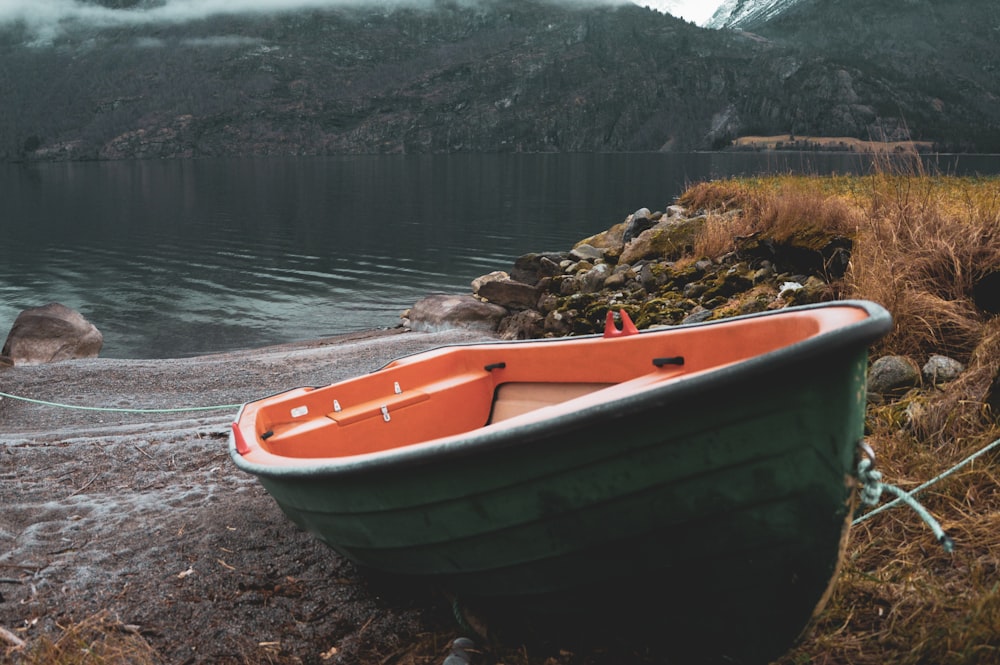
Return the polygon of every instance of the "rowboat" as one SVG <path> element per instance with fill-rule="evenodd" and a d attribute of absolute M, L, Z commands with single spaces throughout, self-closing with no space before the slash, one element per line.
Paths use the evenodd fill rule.
<path fill-rule="evenodd" d="M 856 449 L 863 436 L 867 347 L 891 329 L 891 317 L 882 307 L 866 301 L 840 301 L 639 332 L 623 314 L 620 330 L 610 314 L 605 335 L 446 346 L 399 359 L 371 373 L 323 387 L 297 388 L 243 405 L 232 428 L 229 451 L 238 468 L 255 475 L 289 518 L 351 560 L 376 572 L 432 581 L 464 602 L 567 623 L 640 626 L 683 649 L 731 662 L 762 662 L 787 650 L 825 600 L 841 556 L 856 493 Z"/>

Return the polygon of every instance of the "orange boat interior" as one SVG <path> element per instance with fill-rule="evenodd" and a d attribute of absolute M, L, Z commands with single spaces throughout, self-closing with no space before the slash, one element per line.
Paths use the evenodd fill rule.
<path fill-rule="evenodd" d="M 541 419 L 635 393 L 686 376 L 714 369 L 768 353 L 867 317 L 861 308 L 840 306 L 734 320 L 705 326 L 668 328 L 641 334 L 615 332 L 608 336 L 547 341 L 446 347 L 396 360 L 378 371 L 320 388 L 300 388 L 247 404 L 234 428 L 237 448 L 247 459 L 280 465 L 282 458 L 336 458 L 372 453 L 458 435 L 486 427 L 502 427 Z"/>

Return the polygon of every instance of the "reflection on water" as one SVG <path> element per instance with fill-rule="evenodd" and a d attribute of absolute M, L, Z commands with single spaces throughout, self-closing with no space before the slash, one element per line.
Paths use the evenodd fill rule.
<path fill-rule="evenodd" d="M 374 156 L 18 165 L 0 165 L 3 243 L 0 247 L 0 334 L 5 334 L 21 309 L 56 301 L 83 312 L 105 335 L 104 357 L 176 357 L 290 341 L 397 324 L 399 313 L 428 292 L 468 292 L 471 279 L 492 270 L 507 270 L 516 256 L 531 251 L 568 249 L 578 240 L 618 222 L 636 208 L 663 209 L 691 181 L 742 173 L 803 171 L 813 173 L 856 172 L 867 167 L 858 155 L 777 154 L 695 154 Z"/>

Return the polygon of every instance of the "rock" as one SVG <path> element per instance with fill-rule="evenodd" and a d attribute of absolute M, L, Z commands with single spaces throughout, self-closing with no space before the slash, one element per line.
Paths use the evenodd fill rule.
<path fill-rule="evenodd" d="M 81 358 L 96 358 L 103 345 L 103 335 L 78 312 L 58 303 L 50 303 L 43 306 L 22 311 L 15 320 L 2 351 L 2 355 L 9 358 L 14 365 L 29 365 Z"/>
<path fill-rule="evenodd" d="M 720 273 L 709 286 L 702 296 L 706 301 L 721 297 L 728 298 L 736 294 L 749 290 L 753 285 L 752 274 L 748 274 L 748 268 L 743 264 L 737 264 Z M 685 297 L 694 297 L 686 291 L 692 284 L 688 284 L 685 288 Z"/>
<path fill-rule="evenodd" d="M 441 665 L 469 665 L 472 661 L 472 657 L 469 651 L 475 649 L 475 643 L 467 638 L 461 637 L 454 640 L 451 645 L 450 652 Z"/>
<path fill-rule="evenodd" d="M 575 310 L 569 310 L 562 312 L 556 310 L 548 313 L 544 320 L 543 329 L 546 334 L 557 336 L 565 336 L 570 334 L 573 329 L 573 320 L 579 313 Z"/>
<path fill-rule="evenodd" d="M 536 310 L 526 309 L 512 314 L 501 320 L 497 329 L 497 333 L 500 339 L 507 340 L 532 339 L 541 336 L 544 328 L 544 316 Z"/>
<path fill-rule="evenodd" d="M 637 279 L 640 284 L 649 291 L 652 291 L 665 282 L 660 280 L 659 277 L 663 272 L 661 269 L 658 274 L 651 263 L 645 263 L 641 265 L 637 274 Z"/>
<path fill-rule="evenodd" d="M 683 324 L 697 323 L 705 321 L 712 317 L 713 312 L 709 309 L 706 309 L 700 306 L 698 306 L 691 311 L 682 321 Z"/>
<path fill-rule="evenodd" d="M 933 385 L 952 381 L 958 378 L 965 370 L 965 366 L 958 361 L 948 357 L 940 355 L 932 355 L 924 365 L 921 372 L 923 379 L 928 383 Z"/>
<path fill-rule="evenodd" d="M 559 300 L 557 296 L 551 293 L 544 293 L 539 299 L 535 308 L 543 314 L 547 314 L 557 308 Z"/>
<path fill-rule="evenodd" d="M 776 274 L 770 262 L 764 261 L 759 269 L 753 273 L 753 284 L 759 284 L 765 282 L 771 279 Z"/>
<path fill-rule="evenodd" d="M 586 238 L 577 243 L 577 246 L 586 244 L 604 251 L 605 258 L 616 257 L 621 254 L 624 243 L 624 236 L 628 219 L 626 221 L 613 226 L 607 230 Z"/>
<path fill-rule="evenodd" d="M 561 274 L 560 264 L 568 255 L 560 253 L 529 253 L 517 258 L 510 273 L 510 278 L 519 282 L 534 286 L 544 277 L 552 277 Z"/>
<path fill-rule="evenodd" d="M 626 245 L 646 230 L 653 227 L 655 223 L 648 208 L 641 208 L 633 213 L 628 219 L 623 236 L 623 241 Z"/>
<path fill-rule="evenodd" d="M 785 282 L 782 286 L 778 298 L 790 305 L 802 305 L 820 302 L 825 300 L 830 290 L 829 285 L 817 277 L 813 276 L 809 276 L 802 285 L 797 282 Z"/>
<path fill-rule="evenodd" d="M 599 291 L 604 287 L 605 281 L 611 274 L 611 268 L 606 264 L 598 264 L 587 271 L 579 275 L 582 291 L 589 292 Z"/>
<path fill-rule="evenodd" d="M 479 295 L 479 291 L 483 284 L 490 282 L 509 280 L 510 278 L 509 273 L 502 271 L 493 271 L 493 272 L 483 275 L 472 280 L 471 284 L 473 295 Z"/>
<path fill-rule="evenodd" d="M 644 259 L 675 259 L 680 257 L 686 250 L 690 250 L 697 234 L 704 227 L 705 217 L 689 218 L 665 218 L 651 228 L 647 229 L 625 246 L 619 259 L 620 262 L 632 264 Z"/>
<path fill-rule="evenodd" d="M 626 264 L 622 270 L 616 268 L 611 275 L 606 278 L 604 282 L 603 288 L 610 289 L 617 289 L 621 288 L 627 283 L 635 279 L 637 274 Z"/>
<path fill-rule="evenodd" d="M 604 256 L 604 251 L 586 243 L 575 245 L 570 252 L 571 257 L 579 261 L 588 261 L 592 263 L 599 259 L 603 260 Z"/>
<path fill-rule="evenodd" d="M 481 283 L 477 295 L 493 304 L 513 310 L 521 310 L 535 307 L 539 297 L 539 291 L 533 286 L 509 279 L 494 279 Z"/>
<path fill-rule="evenodd" d="M 579 293 L 582 289 L 582 280 L 577 277 L 566 277 L 559 281 L 559 294 L 565 296 L 574 295 L 572 294 Z"/>
<path fill-rule="evenodd" d="M 899 391 L 903 391 L 916 386 L 920 383 L 921 376 L 919 370 L 914 362 L 905 356 L 884 356 L 874 361 L 869 370 L 867 385 L 868 392 L 879 395 Z"/>
<path fill-rule="evenodd" d="M 684 298 L 696 299 L 699 298 L 707 292 L 709 287 L 705 284 L 700 282 L 692 282 L 685 285 L 682 290 L 682 294 Z"/>
<path fill-rule="evenodd" d="M 424 332 L 437 332 L 456 328 L 494 332 L 501 319 L 508 314 L 506 309 L 498 305 L 483 302 L 470 295 L 445 295 L 441 294 L 426 297 L 416 303 L 409 311 L 408 316 L 412 330 Z"/>

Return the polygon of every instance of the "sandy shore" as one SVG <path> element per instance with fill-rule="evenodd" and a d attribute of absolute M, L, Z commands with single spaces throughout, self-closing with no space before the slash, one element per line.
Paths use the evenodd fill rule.
<path fill-rule="evenodd" d="M 237 663 L 252 662 L 375 663 L 408 650 L 418 635 L 449 628 L 447 612 L 432 602 L 375 588 L 346 561 L 293 526 L 254 480 L 236 469 L 228 457 L 226 436 L 236 408 L 215 411 L 155 413 L 73 410 L 2 398 L 0 410 L 0 624 L 31 646 L 73 624 L 100 614 L 142 636 L 167 663 Z M 0 370 L 0 391 L 36 399 L 83 406 L 128 409 L 157 409 L 236 404 L 299 385 L 321 385 L 378 368 L 394 358 L 428 348 L 485 338 L 480 334 L 458 331 L 431 334 L 376 331 L 316 341 L 187 359 L 149 360 L 84 360 Z"/>

